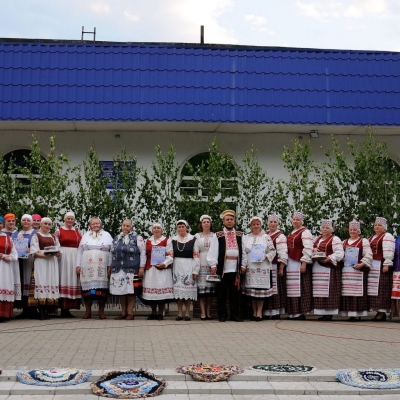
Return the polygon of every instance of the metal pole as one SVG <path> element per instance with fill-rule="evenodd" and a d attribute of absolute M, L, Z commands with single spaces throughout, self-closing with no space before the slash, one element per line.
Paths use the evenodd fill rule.
<path fill-rule="evenodd" d="M 204 44 L 204 27 L 205 26 L 201 25 L 201 42 L 199 43 Z"/>

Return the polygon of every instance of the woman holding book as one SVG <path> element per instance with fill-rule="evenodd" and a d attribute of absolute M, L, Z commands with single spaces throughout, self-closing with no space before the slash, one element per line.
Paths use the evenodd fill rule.
<path fill-rule="evenodd" d="M 22 306 L 23 310 L 21 314 L 16 317 L 20 319 L 32 317 L 36 317 L 36 310 L 27 307 L 27 303 L 29 294 L 29 289 L 34 260 L 33 256 L 29 254 L 32 236 L 36 234 L 36 230 L 32 227 L 33 221 L 31 214 L 24 214 L 21 218 L 21 229 L 17 237 L 14 240 L 17 248 L 19 266 L 21 271 L 22 285 Z M 19 246 L 16 244 L 19 243 Z"/>
<path fill-rule="evenodd" d="M 107 268 L 110 276 L 110 294 L 119 296 L 122 313 L 113 319 L 120 320 L 124 319 L 129 320 L 134 320 L 133 310 L 135 306 L 136 296 L 140 296 L 142 291 L 142 280 L 146 259 L 145 245 L 143 238 L 132 231 L 133 228 L 131 220 L 127 219 L 122 222 L 121 233 L 114 238 L 111 249 L 111 266 Z"/>
<path fill-rule="evenodd" d="M 165 304 L 171 302 L 174 298 L 172 273 L 171 269 L 173 260 L 172 256 L 173 252 L 171 239 L 169 239 L 163 235 L 163 225 L 159 223 L 154 223 L 151 228 L 152 236 L 146 240 L 145 246 L 146 252 L 146 261 L 143 282 L 143 291 L 142 295 L 143 301 L 151 306 L 152 311 L 151 315 L 146 319 L 150 320 L 163 320 Z"/>
<path fill-rule="evenodd" d="M 194 234 L 197 240 L 200 253 L 200 268 L 198 282 L 197 280 L 198 293 L 201 315 L 201 320 L 211 320 L 211 311 L 212 299 L 216 294 L 216 283 L 210 282 L 207 281 L 207 275 L 211 274 L 209 265 L 207 261 L 207 256 L 210 246 L 211 240 L 215 235 L 212 231 L 212 218 L 208 215 L 203 215 L 200 217 L 199 228 L 199 233 Z"/>
<path fill-rule="evenodd" d="M 343 242 L 344 254 L 344 266 L 342 270 L 341 308 L 341 315 L 349 317 L 349 321 L 355 322 L 360 320 L 364 316 L 368 315 L 367 291 L 368 279 L 368 274 L 372 259 L 372 253 L 369 241 L 361 237 L 360 222 L 354 220 L 349 223 L 349 238 Z"/>
<path fill-rule="evenodd" d="M 251 234 L 245 235 L 244 242 L 248 260 L 248 264 L 244 279 L 243 294 L 251 298 L 253 313 L 251 320 L 257 322 L 262 321 L 262 312 L 265 299 L 273 295 L 273 291 L 271 277 L 272 262 L 276 254 L 275 248 L 271 239 L 266 233 L 262 233 L 262 222 L 261 217 L 253 216 L 250 221 Z"/>

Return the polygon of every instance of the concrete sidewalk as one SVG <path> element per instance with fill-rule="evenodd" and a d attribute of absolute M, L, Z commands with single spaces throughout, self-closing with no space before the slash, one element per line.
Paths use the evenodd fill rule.
<path fill-rule="evenodd" d="M 11 369 L 65 366 L 83 367 L 93 369 L 134 368 L 171 368 L 190 363 L 217 363 L 241 365 L 245 368 L 257 364 L 306 364 L 325 370 L 348 368 L 376 368 L 399 367 L 400 363 L 397 356 L 400 343 L 400 324 L 393 322 L 376 323 L 368 321 L 353 323 L 344 320 L 336 322 L 324 322 L 312 320 L 300 321 L 225 322 L 192 320 L 176 322 L 174 311 L 162 321 L 147 321 L 145 315 L 135 317 L 134 321 L 117 321 L 109 314 L 107 320 L 98 320 L 96 311 L 91 320 L 55 318 L 47 321 L 27 320 L 14 320 L 0 325 L 0 369 Z M 75 314 L 81 316 L 81 311 Z"/>
<path fill-rule="evenodd" d="M 55 318 L 47 321 L 27 320 L 14 320 L 0 325 L 0 366 L 4 373 L 0 377 L 0 400 L 102 400 L 91 393 L 89 383 L 70 387 L 52 388 L 24 385 L 16 381 L 15 370 L 27 368 L 42 368 L 66 366 L 87 368 L 93 370 L 92 380 L 96 379 L 105 371 L 112 369 L 147 368 L 167 380 L 167 387 L 160 398 L 164 400 L 385 400 L 396 400 L 400 398 L 400 390 L 369 391 L 347 386 L 335 381 L 335 370 L 345 368 L 379 368 L 400 367 L 397 355 L 400 342 L 400 324 L 393 322 L 374 323 L 366 320 L 359 323 L 353 323 L 342 320 L 335 322 L 321 322 L 312 317 L 306 321 L 227 322 L 191 320 L 175 322 L 176 312 L 171 308 L 171 313 L 162 321 L 147 321 L 145 312 L 137 313 L 134 321 L 114 321 L 117 311 L 107 312 L 107 321 L 99 320 L 95 311 L 91 320 L 82 320 L 82 311 L 74 314 L 79 318 L 71 319 Z M 195 382 L 185 375 L 177 374 L 174 370 L 178 365 L 201 362 L 242 365 L 245 370 L 244 374 L 233 376 L 227 382 L 211 383 Z M 319 369 L 312 374 L 296 376 L 270 375 L 248 370 L 251 365 L 268 363 L 313 365 Z"/>

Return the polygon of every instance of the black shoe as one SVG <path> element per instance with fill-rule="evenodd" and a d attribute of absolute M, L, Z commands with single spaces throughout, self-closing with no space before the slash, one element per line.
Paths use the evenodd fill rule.
<path fill-rule="evenodd" d="M 158 316 L 154 314 L 150 314 L 147 318 L 147 320 L 152 320 L 159 319 L 156 317 Z"/>
<path fill-rule="evenodd" d="M 320 317 L 319 316 L 318 320 L 323 321 L 332 321 L 333 316 L 331 315 L 325 315 Z"/>
<path fill-rule="evenodd" d="M 72 314 L 71 314 L 70 310 L 61 310 L 60 318 L 74 318 L 76 317 Z"/>
<path fill-rule="evenodd" d="M 226 322 L 226 318 L 219 318 L 219 322 Z"/>
<path fill-rule="evenodd" d="M 381 322 L 386 321 L 386 313 L 382 312 L 378 312 L 374 318 L 373 317 L 371 321 Z"/>
<path fill-rule="evenodd" d="M 250 321 L 257 321 L 257 317 L 255 316 L 251 316 L 250 319 Z"/>
<path fill-rule="evenodd" d="M 348 321 L 353 322 L 357 322 L 361 321 L 361 317 L 350 317 L 348 320 Z"/>
<path fill-rule="evenodd" d="M 204 318 L 207 320 L 211 320 L 214 318 L 207 316 Z"/>
<path fill-rule="evenodd" d="M 273 320 L 280 320 L 280 315 L 279 314 L 277 315 L 272 316 L 268 319 Z"/>
<path fill-rule="evenodd" d="M 190 317 L 189 316 L 185 316 L 184 319 L 186 321 L 190 321 Z"/>
<path fill-rule="evenodd" d="M 155 319 L 159 319 L 157 320 L 162 321 L 164 319 L 162 314 L 157 314 Z"/>
<path fill-rule="evenodd" d="M 306 318 L 304 314 L 301 314 L 300 316 L 292 318 L 290 318 L 288 319 L 295 320 L 306 320 Z"/>
<path fill-rule="evenodd" d="M 267 315 L 263 315 L 262 319 L 264 320 L 268 320 L 272 318 L 273 317 L 271 317 Z"/>
<path fill-rule="evenodd" d="M 183 319 L 183 317 L 181 316 L 177 316 L 175 320 L 178 321 L 182 321 Z"/>
<path fill-rule="evenodd" d="M 27 309 L 23 309 L 22 313 L 16 316 L 15 318 L 16 320 L 19 319 L 27 319 L 32 318 L 32 317 Z"/>
<path fill-rule="evenodd" d="M 200 318 L 202 321 L 206 321 L 207 319 L 207 317 L 200 317 Z"/>
<path fill-rule="evenodd" d="M 262 317 L 256 317 L 255 321 L 257 322 L 261 322 L 262 321 Z"/>
<path fill-rule="evenodd" d="M 243 322 L 243 320 L 242 320 L 238 317 L 230 317 L 230 321 L 237 322 Z"/>

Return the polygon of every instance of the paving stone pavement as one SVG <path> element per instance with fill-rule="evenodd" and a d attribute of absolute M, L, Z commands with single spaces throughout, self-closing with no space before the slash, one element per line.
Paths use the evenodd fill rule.
<path fill-rule="evenodd" d="M 192 318 L 190 322 L 175 321 L 176 313 L 172 312 L 162 321 L 147 321 L 145 313 L 137 313 L 134 321 L 114 321 L 115 312 L 109 312 L 107 320 L 98 320 L 95 312 L 91 320 L 81 320 L 82 312 L 75 312 L 76 319 L 52 319 L 47 321 L 27 320 L 14 320 L 0 325 L 0 369 L 7 370 L 68 366 L 102 370 L 125 368 L 146 368 L 162 370 L 189 363 L 217 363 L 241 365 L 246 368 L 256 364 L 303 364 L 315 366 L 320 370 L 334 370 L 346 368 L 399 368 L 400 364 L 397 356 L 400 340 L 400 324 L 392 321 L 375 323 L 366 319 L 358 323 L 351 323 L 343 319 L 333 322 L 321 322 L 312 317 L 305 321 L 290 321 L 234 322 L 202 321 Z M 278 400 L 312 400 L 316 399 L 347 400 L 389 400 L 400 399 L 400 394 L 337 394 L 336 390 L 310 394 L 262 394 L 249 390 L 249 394 L 221 393 L 167 393 L 162 395 L 162 400 L 179 399 L 259 400 L 263 399 Z M 93 394 L 35 394 L 24 391 L 19 394 L 0 394 L 0 400 L 32 399 L 57 400 L 98 399 Z M 251 383 L 240 380 L 232 384 L 242 389 Z M 277 382 L 277 388 L 282 387 L 282 382 Z"/>
<path fill-rule="evenodd" d="M 367 320 L 357 323 L 344 321 L 324 322 L 312 320 L 298 321 L 227 322 L 191 320 L 175 322 L 175 312 L 161 321 L 147 321 L 145 315 L 137 315 L 134 321 L 115 321 L 112 314 L 105 320 L 100 320 L 95 316 L 88 320 L 55 318 L 47 321 L 29 320 L 14 320 L 0 325 L 0 369 L 15 369 L 26 367 L 72 366 L 99 369 L 127 367 L 174 368 L 183 364 L 199 362 L 211 363 L 237 364 L 247 367 L 256 364 L 307 364 L 323 369 L 399 367 L 400 361 L 394 355 L 400 344 L 400 324 L 396 322 L 372 322 Z"/>

